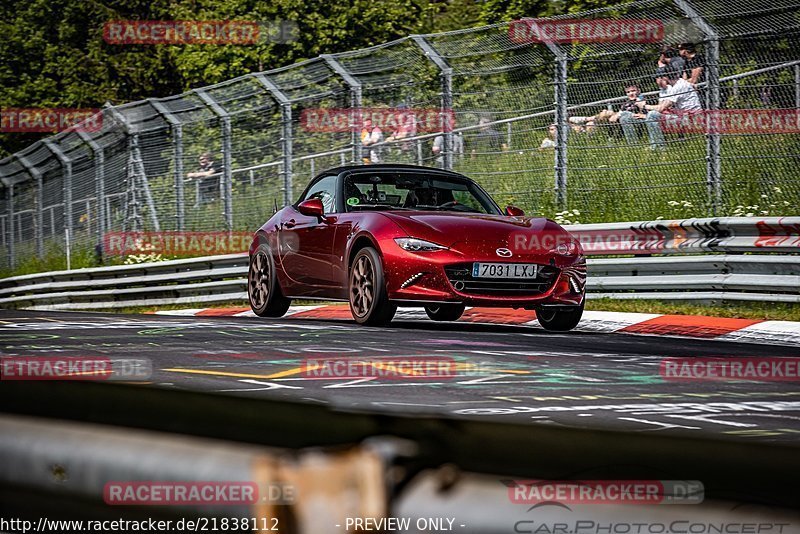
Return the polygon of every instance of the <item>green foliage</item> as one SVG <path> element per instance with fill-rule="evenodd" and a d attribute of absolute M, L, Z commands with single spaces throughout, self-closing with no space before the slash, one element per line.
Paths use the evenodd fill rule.
<path fill-rule="evenodd" d="M 531 18 L 544 17 L 569 13 L 575 13 L 587 10 L 611 6 L 620 3 L 615 0 L 486 0 L 481 15 L 481 22 L 487 24 L 513 20 L 526 17 Z"/>
<path fill-rule="evenodd" d="M 79 0 L 7 0 L 0 7 L 0 108 L 59 107 L 96 108 L 108 101 L 116 104 L 151 97 L 164 97 L 253 72 L 284 66 L 325 53 L 341 52 L 370 46 L 416 33 L 425 33 L 477 23 L 477 6 L 469 0 L 459 0 L 453 3 L 413 0 L 330 2 L 323 0 L 281 0 L 274 2 L 259 0 L 194 0 L 172 1 L 114 0 L 103 2 Z M 246 20 L 270 23 L 282 20 L 295 21 L 298 26 L 296 40 L 286 43 L 266 41 L 251 46 L 217 45 L 114 45 L 103 41 L 103 27 L 108 20 Z M 0 133 L 0 157 L 7 156 L 41 138 L 42 134 Z"/>
<path fill-rule="evenodd" d="M 0 7 L 0 108 L 70 107 L 75 108 L 96 108 L 108 101 L 117 104 L 152 97 L 165 97 L 253 72 L 285 66 L 326 53 L 341 52 L 373 46 L 415 33 L 428 33 L 453 30 L 524 16 L 543 16 L 601 6 L 614 2 L 587 0 L 489 0 L 485 2 L 470 0 L 353 0 L 349 2 L 330 2 L 326 0 L 158 0 L 111 0 L 103 2 L 80 0 L 6 0 Z M 288 42 L 266 40 L 250 46 L 220 45 L 114 45 L 103 41 L 103 26 L 110 20 L 246 20 L 267 23 L 284 20 L 297 22 L 296 39 Z M 26 147 L 44 134 L 38 134 L 0 133 L 0 158 Z"/>

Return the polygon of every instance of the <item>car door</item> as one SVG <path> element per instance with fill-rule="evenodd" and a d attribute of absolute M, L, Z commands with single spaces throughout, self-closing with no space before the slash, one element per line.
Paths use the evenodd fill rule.
<path fill-rule="evenodd" d="M 303 215 L 293 207 L 288 216 L 284 218 L 279 229 L 280 251 L 282 266 L 287 276 L 294 282 L 291 291 L 293 296 L 303 295 L 324 297 L 333 284 L 332 275 L 333 248 L 337 217 L 336 212 L 336 175 L 319 178 L 307 191 L 301 201 L 317 198 L 322 201 L 325 212 L 325 218 Z"/>

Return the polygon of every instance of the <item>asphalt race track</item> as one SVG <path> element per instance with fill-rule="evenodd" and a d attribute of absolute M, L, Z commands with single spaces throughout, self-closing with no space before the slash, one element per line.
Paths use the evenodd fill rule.
<path fill-rule="evenodd" d="M 153 377 L 130 387 L 163 387 L 325 403 L 347 410 L 437 413 L 450 416 L 578 427 L 615 429 L 687 436 L 701 433 L 727 439 L 795 443 L 800 432 L 800 391 L 794 382 L 685 382 L 663 379 L 658 370 L 664 357 L 800 357 L 800 347 L 695 339 L 592 332 L 550 333 L 530 327 L 465 323 L 445 324 L 399 318 L 388 328 L 357 327 L 351 320 L 269 319 L 242 317 L 183 317 L 0 310 L 0 348 L 5 356 L 105 356 L 151 360 Z M 303 362 L 310 358 L 435 357 L 454 361 L 459 373 L 443 378 L 318 377 L 304 373 Z"/>

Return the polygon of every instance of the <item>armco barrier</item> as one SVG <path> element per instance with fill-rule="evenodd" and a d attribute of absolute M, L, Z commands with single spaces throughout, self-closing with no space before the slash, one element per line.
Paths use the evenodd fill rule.
<path fill-rule="evenodd" d="M 707 252 L 800 253 L 800 217 L 769 217 L 759 218 L 732 217 L 640 222 L 630 222 L 572 225 L 564 226 L 580 240 L 587 255 L 696 253 Z"/>
<path fill-rule="evenodd" d="M 635 256 L 631 257 L 589 258 L 588 263 L 588 290 L 592 296 L 626 299 L 650 298 L 668 300 L 800 302 L 800 223 L 800 217 L 779 218 L 721 218 L 581 225 L 566 226 L 581 242 L 589 256 Z M 40 309 L 109 309 L 136 306 L 156 306 L 170 304 L 202 304 L 246 299 L 246 275 L 248 259 L 244 253 L 219 256 L 185 259 L 145 264 L 42 273 L 8 278 L 0 280 L 0 306 Z"/>
<path fill-rule="evenodd" d="M 122 384 L 62 382 L 9 382 L 0 389 L 0 453 L 7 461 L 0 463 L 0 513 L 7 502 L 17 513 L 26 506 L 32 516 L 63 512 L 67 501 L 71 519 L 79 512 L 96 519 L 102 499 L 101 482 L 131 478 L 134 471 L 142 478 L 157 472 L 158 479 L 233 480 L 246 476 L 242 471 L 263 459 L 266 481 L 293 483 L 298 489 L 298 503 L 283 511 L 298 521 L 296 527 L 280 528 L 280 532 L 334 532 L 333 528 L 310 528 L 308 509 L 329 520 L 335 512 L 336 491 L 349 490 L 338 502 L 362 502 L 367 495 L 376 501 L 363 515 L 383 515 L 382 504 L 393 505 L 400 496 L 415 496 L 414 480 L 433 471 L 437 482 L 438 514 L 443 514 L 447 501 L 455 505 L 450 511 L 463 518 L 470 508 L 457 504 L 470 494 L 484 497 L 503 488 L 504 479 L 564 479 L 681 480 L 702 480 L 708 506 L 727 500 L 727 515 L 736 501 L 759 504 L 744 511 L 776 519 L 783 508 L 796 507 L 796 473 L 800 466 L 798 448 L 791 444 L 645 432 L 628 432 L 428 415 L 348 411 L 329 405 L 148 387 L 145 395 L 140 388 Z M 494 526 L 465 532 L 509 532 L 505 514 L 485 499 L 472 503 Z M 115 517 L 129 517 L 138 510 L 117 506 Z M 470 484 L 471 474 L 484 474 L 484 488 Z M 36 448 L 24 447 L 24 443 L 40 443 Z M 266 447 L 300 450 L 280 452 Z M 192 470 L 187 464 L 197 458 Z M 338 463 L 339 469 L 324 469 Z M 515 513 L 527 514 L 525 507 Z"/>
<path fill-rule="evenodd" d="M 342 447 L 335 450 L 313 449 L 292 450 L 271 448 L 226 440 L 214 440 L 167 433 L 143 432 L 120 426 L 95 425 L 61 420 L 24 417 L 0 413 L 0 452 L 5 460 L 0 470 L 0 492 L 5 488 L 0 513 L 2 517 L 25 515 L 52 517 L 65 502 L 78 503 L 69 507 L 68 518 L 78 519 L 81 507 L 88 518 L 97 520 L 105 512 L 132 519 L 139 514 L 175 524 L 182 519 L 204 517 L 216 522 L 249 520 L 249 526 L 235 531 L 313 532 L 314 516 L 324 502 L 330 524 L 342 520 L 335 514 L 357 516 L 386 515 L 387 499 L 382 481 L 386 467 L 380 451 L 369 445 Z M 179 498 L 180 487 L 197 490 L 188 498 Z M 167 532 L 194 530 L 190 528 L 159 528 Z M 102 513 L 96 510 L 104 503 L 106 507 Z M 304 528 L 289 528 L 296 524 Z"/>

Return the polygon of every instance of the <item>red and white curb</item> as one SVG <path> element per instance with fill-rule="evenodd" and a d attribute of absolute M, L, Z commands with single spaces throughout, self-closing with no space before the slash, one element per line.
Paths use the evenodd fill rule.
<path fill-rule="evenodd" d="M 800 322 L 784 321 L 769 321 L 718 317 L 594 311 L 586 311 L 576 330 L 587 332 L 618 333 L 685 337 L 765 344 L 800 346 Z M 474 308 L 467 309 L 459 321 L 483 324 L 499 324 L 541 328 L 535 318 L 535 312 L 526 310 L 513 310 L 501 308 Z M 352 320 L 349 307 L 344 305 L 323 305 L 319 306 L 291 306 L 285 317 L 296 319 Z M 162 311 L 154 312 L 159 315 L 217 317 L 256 317 L 249 308 L 205 308 Z M 404 320 L 429 320 L 422 309 L 400 309 L 394 318 Z"/>

